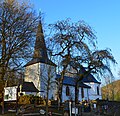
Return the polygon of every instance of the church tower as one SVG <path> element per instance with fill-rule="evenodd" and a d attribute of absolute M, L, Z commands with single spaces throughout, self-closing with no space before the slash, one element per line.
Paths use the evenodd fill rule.
<path fill-rule="evenodd" d="M 44 35 L 41 22 L 39 22 L 36 35 L 36 39 L 34 48 L 34 52 L 32 60 L 28 62 L 25 66 L 25 82 L 33 82 L 35 86 L 40 92 L 39 96 L 45 96 L 46 88 L 46 86 L 48 78 L 49 77 L 50 77 L 52 82 L 55 79 L 56 75 L 56 65 L 50 60 L 49 59 L 47 53 L 46 45 L 45 42 Z M 51 94 L 49 98 L 52 97 L 52 94 Z"/>
<path fill-rule="evenodd" d="M 44 37 L 42 26 L 41 21 L 38 26 L 36 37 L 36 40 L 35 45 L 33 58 L 35 59 L 38 58 L 42 58 L 40 59 L 44 58 L 42 59 L 48 59 L 46 47 Z"/>

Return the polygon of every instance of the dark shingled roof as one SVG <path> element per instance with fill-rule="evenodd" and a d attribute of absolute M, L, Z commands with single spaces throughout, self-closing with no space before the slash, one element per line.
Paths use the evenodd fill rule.
<path fill-rule="evenodd" d="M 22 90 L 20 91 L 24 92 L 39 92 L 39 90 L 34 86 L 33 82 L 23 82 L 22 86 Z M 17 90 L 19 91 L 21 90 Z"/>
<path fill-rule="evenodd" d="M 63 84 L 66 85 L 76 86 L 75 85 L 75 78 L 66 76 L 64 76 Z M 91 88 L 91 87 L 87 85 L 82 82 L 79 82 L 79 87 L 90 88 Z M 62 76 L 57 74 L 57 79 L 62 78 L 60 77 Z"/>
<path fill-rule="evenodd" d="M 90 75 L 89 73 L 89 75 L 83 78 L 81 82 L 80 80 L 80 83 L 81 87 L 83 83 L 87 83 L 92 82 L 100 84 L 102 82 L 98 82 L 91 73 Z M 63 84 L 66 84 L 75 85 L 75 79 L 77 78 L 73 77 L 64 76 Z M 62 75 L 58 75 L 57 73 L 57 78 L 60 78 L 61 76 Z M 83 71 L 84 73 L 85 69 L 84 67 L 82 71 Z M 83 84 L 83 86 L 84 86 L 84 85 Z"/>
<path fill-rule="evenodd" d="M 94 77 L 92 74 L 90 74 L 81 80 L 83 81 L 81 82 L 86 82 L 86 83 L 90 82 L 99 83 L 100 84 L 102 82 L 98 82 Z"/>
<path fill-rule="evenodd" d="M 56 64 L 51 61 L 52 60 L 41 58 L 34 58 L 25 65 L 24 66 L 24 67 L 34 64 L 41 62 L 39 63 L 44 63 L 49 65 L 56 66 Z"/>

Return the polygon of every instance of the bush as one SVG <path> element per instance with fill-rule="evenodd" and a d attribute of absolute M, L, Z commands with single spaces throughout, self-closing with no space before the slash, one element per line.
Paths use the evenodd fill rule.
<path fill-rule="evenodd" d="M 23 95 L 19 97 L 18 103 L 21 104 L 32 104 L 45 105 L 45 101 L 42 97 L 31 95 Z"/>
<path fill-rule="evenodd" d="M 18 104 L 30 104 L 30 95 L 23 95 L 19 97 Z"/>

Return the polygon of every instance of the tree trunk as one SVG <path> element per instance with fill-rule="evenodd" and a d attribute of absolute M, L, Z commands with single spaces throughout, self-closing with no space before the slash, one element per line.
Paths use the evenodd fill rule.
<path fill-rule="evenodd" d="M 5 71 L 2 67 L 2 72 L 1 79 L 2 83 L 1 81 L 2 89 L 2 114 L 4 114 L 4 92 L 5 82 L 4 81 Z"/>
<path fill-rule="evenodd" d="M 63 71 L 62 71 L 60 80 L 59 91 L 58 90 L 59 94 L 58 92 L 59 98 L 59 107 L 62 103 L 62 93 L 63 83 L 65 72 L 66 67 L 67 69 L 67 65 L 65 66 L 63 66 Z"/>
<path fill-rule="evenodd" d="M 63 70 L 61 76 L 59 88 L 59 92 L 58 90 L 59 94 L 59 106 L 61 106 L 62 102 L 62 94 L 63 82 L 65 71 L 66 70 Z"/>
<path fill-rule="evenodd" d="M 2 114 L 4 114 L 4 89 L 3 87 L 2 94 Z"/>
<path fill-rule="evenodd" d="M 75 104 L 79 103 L 78 102 L 78 94 L 79 96 L 78 84 L 76 82 L 75 91 Z"/>
<path fill-rule="evenodd" d="M 62 85 L 59 90 L 59 106 L 61 106 L 62 102 Z"/>
<path fill-rule="evenodd" d="M 48 92 L 47 90 L 46 102 L 46 116 L 48 116 Z"/>

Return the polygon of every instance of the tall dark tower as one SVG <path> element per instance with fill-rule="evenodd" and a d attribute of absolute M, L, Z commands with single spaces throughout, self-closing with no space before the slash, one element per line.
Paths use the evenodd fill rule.
<path fill-rule="evenodd" d="M 34 52 L 32 60 L 28 62 L 25 66 L 25 67 L 39 62 L 42 63 L 44 63 L 50 65 L 57 66 L 50 60 L 49 59 L 47 54 L 47 50 L 45 42 L 44 35 L 42 27 L 42 25 L 41 20 L 38 25 L 36 36 L 35 47 L 34 48 Z"/>
<path fill-rule="evenodd" d="M 46 60 L 48 59 L 46 47 L 44 37 L 42 26 L 41 22 L 40 20 L 38 27 L 36 36 L 36 40 L 35 45 L 33 58 L 47 59 Z"/>

